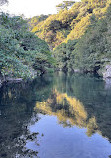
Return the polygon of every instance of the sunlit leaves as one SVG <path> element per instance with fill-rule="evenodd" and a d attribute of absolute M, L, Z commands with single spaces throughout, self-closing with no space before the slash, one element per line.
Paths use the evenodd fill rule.
<path fill-rule="evenodd" d="M 60 4 L 56 7 L 60 10 L 57 14 L 50 15 L 46 18 L 47 17 L 41 16 L 42 20 L 39 21 L 40 17 L 33 17 L 33 18 L 29 20 L 30 27 L 32 31 L 36 33 L 36 35 L 45 40 L 49 45 L 51 49 L 55 48 L 56 47 L 60 44 L 66 42 L 70 39 L 72 40 L 80 38 L 85 32 L 90 24 L 90 18 L 94 13 L 96 17 L 101 18 L 104 16 L 109 5 L 110 1 L 111 0 L 104 0 L 106 1 L 100 0 L 84 0 L 79 2 L 69 1 L 62 1 L 64 2 Z M 59 36 L 60 34 L 60 38 Z M 62 39 L 61 37 L 62 35 Z"/>

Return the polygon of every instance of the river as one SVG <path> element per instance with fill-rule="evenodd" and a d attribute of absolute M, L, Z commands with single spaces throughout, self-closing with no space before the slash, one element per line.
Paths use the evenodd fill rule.
<path fill-rule="evenodd" d="M 52 74 L 39 77 L 32 82 L 22 83 L 12 83 L 4 85 L 0 90 L 0 158 L 66 158 L 111 158 L 111 86 L 106 84 L 100 77 L 91 75 L 73 74 L 73 75 L 61 73 L 57 73 L 52 75 Z"/>

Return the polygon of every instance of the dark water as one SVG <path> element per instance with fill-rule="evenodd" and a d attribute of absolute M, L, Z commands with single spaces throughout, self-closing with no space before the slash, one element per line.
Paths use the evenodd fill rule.
<path fill-rule="evenodd" d="M 39 157 L 40 158 L 107 158 L 111 157 L 111 93 L 111 89 L 110 85 L 106 85 L 104 81 L 100 78 L 89 75 L 66 75 L 61 73 L 59 74 L 51 75 L 42 77 L 35 80 L 31 83 L 24 83 L 12 84 L 4 85 L 0 90 L 0 158 L 28 158 L 30 157 L 35 158 Z"/>

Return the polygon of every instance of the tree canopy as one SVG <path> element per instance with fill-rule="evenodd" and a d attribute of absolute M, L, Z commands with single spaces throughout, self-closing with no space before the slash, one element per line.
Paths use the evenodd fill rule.
<path fill-rule="evenodd" d="M 68 1 L 64 1 L 61 3 L 57 5 L 56 6 L 57 10 L 60 11 L 62 9 L 67 9 L 68 10 L 75 2 L 76 1 L 69 0 Z"/>
<path fill-rule="evenodd" d="M 48 46 L 45 41 L 44 41 L 40 39 L 33 33 L 29 32 L 27 21 L 22 18 L 23 17 L 17 16 L 13 16 L 13 17 L 7 14 L 1 13 L 0 18 L 0 73 L 3 77 L 7 78 L 5 77 L 18 78 L 16 77 L 28 78 L 32 78 L 39 74 L 47 72 L 52 67 L 53 59 L 51 56 L 51 54 Z M 35 67 L 35 63 L 37 65 L 38 63 L 38 66 L 40 62 L 42 66 L 40 67 Z"/>
<path fill-rule="evenodd" d="M 54 51 L 54 55 L 57 60 L 57 69 L 58 69 L 66 71 L 73 71 L 92 72 L 102 74 L 103 71 L 106 64 L 110 64 L 111 62 L 111 35 L 110 31 L 111 25 L 110 27 L 111 19 L 110 15 L 111 10 L 111 6 L 109 6 L 107 10 L 107 12 L 103 18 L 99 19 L 97 19 L 97 17 L 95 15 L 91 16 L 90 23 L 90 24 L 87 29 L 87 30 L 82 37 L 75 41 L 76 40 L 68 40 L 68 42 L 67 43 L 63 43 L 57 47 Z"/>
<path fill-rule="evenodd" d="M 31 20 L 33 19 L 33 18 L 29 20 L 30 28 L 30 29 L 33 33 L 34 31 L 36 35 L 42 39 L 44 39 L 49 45 L 51 49 L 52 49 L 56 47 L 60 44 L 66 42 L 66 44 L 68 40 L 72 40 L 80 38 L 85 32 L 90 24 L 91 18 L 94 14 L 97 18 L 101 18 L 104 17 L 105 14 L 110 3 L 110 0 L 104 0 L 106 1 L 100 0 L 85 0 L 77 2 L 71 1 L 62 1 L 64 2 L 58 5 L 59 12 L 56 14 L 50 15 L 45 19 L 41 21 L 38 21 L 38 17 L 34 17 L 35 22 Z"/>

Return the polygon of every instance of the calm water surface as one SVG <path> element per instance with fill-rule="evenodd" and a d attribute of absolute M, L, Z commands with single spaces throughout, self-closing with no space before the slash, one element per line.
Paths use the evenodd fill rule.
<path fill-rule="evenodd" d="M 111 158 L 111 86 L 106 84 L 101 78 L 96 77 L 89 75 L 80 75 L 78 74 L 72 75 L 60 73 L 59 74 L 49 75 L 39 78 L 35 80 L 31 83 L 26 83 L 8 84 L 3 86 L 0 90 L 0 158 L 65 158 Z"/>

